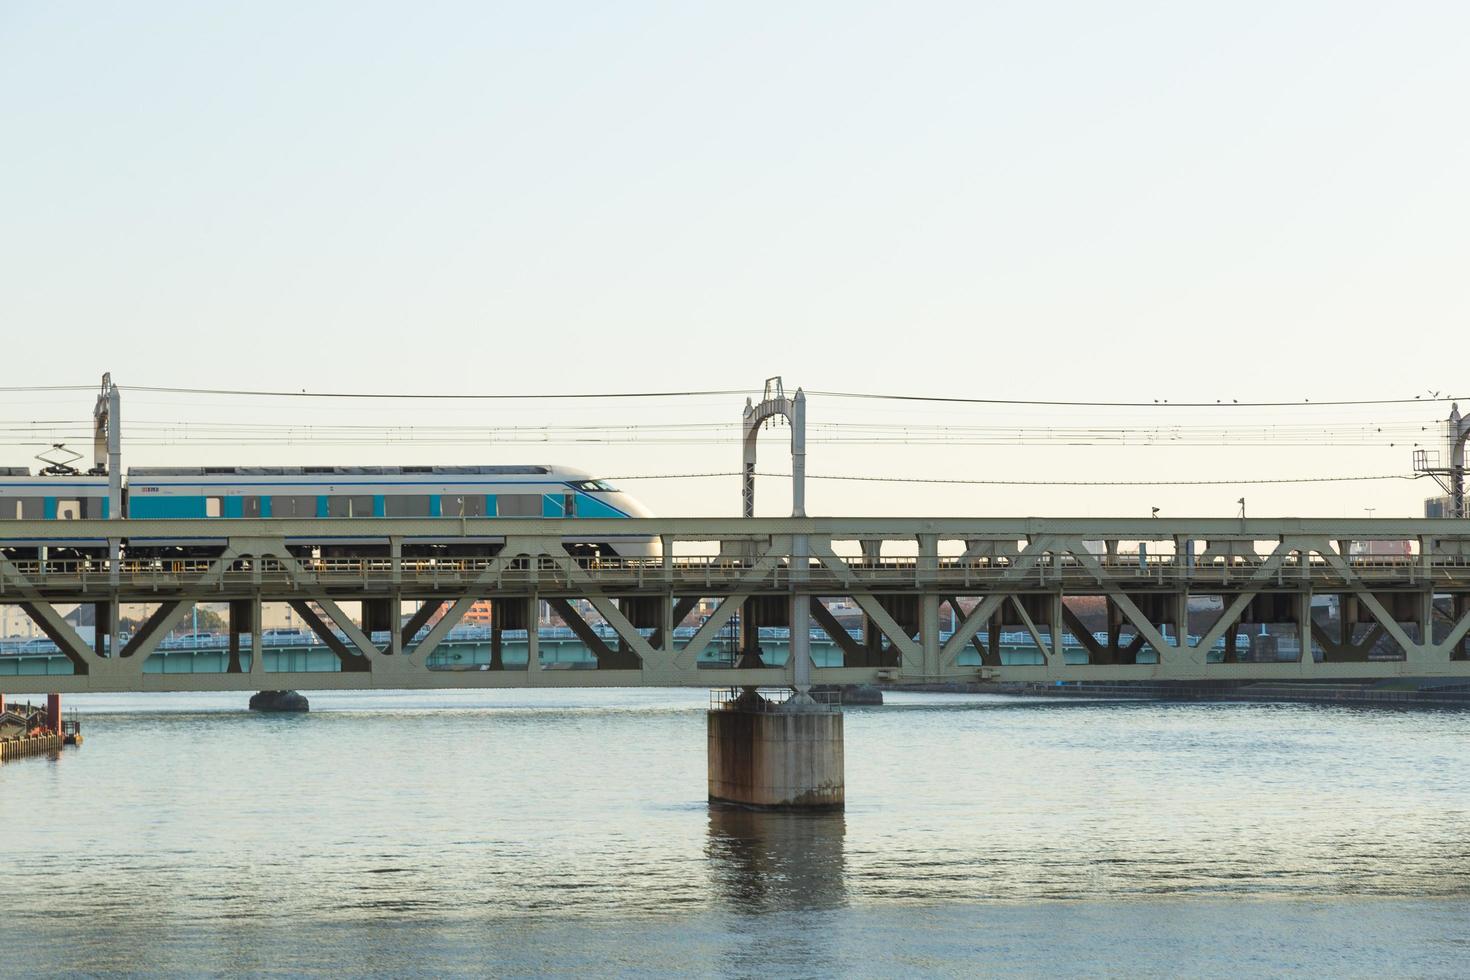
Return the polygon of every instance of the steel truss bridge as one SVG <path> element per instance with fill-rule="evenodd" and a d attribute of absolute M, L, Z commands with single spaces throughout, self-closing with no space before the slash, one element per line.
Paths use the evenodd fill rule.
<path fill-rule="evenodd" d="M 0 533 L 1 605 L 21 606 L 70 661 L 71 674 L 0 676 L 0 693 L 573 686 L 794 686 L 877 682 L 1155 680 L 1470 677 L 1470 525 L 1461 520 L 1157 519 L 698 518 L 576 521 L 576 542 L 634 535 L 657 541 L 662 558 L 592 559 L 573 553 L 567 522 L 554 520 L 365 518 L 318 520 L 187 520 L 7 521 Z M 430 656 L 479 599 L 491 601 L 496 629 L 528 630 L 526 666 L 456 671 L 430 670 Z M 145 673 L 144 663 L 199 603 L 229 603 L 231 653 L 221 673 Z M 734 666 L 713 668 L 699 656 L 723 630 L 799 625 L 808 619 L 842 651 L 841 666 L 814 667 L 797 628 L 785 666 L 769 666 L 752 638 Z M 329 672 L 268 671 L 260 628 L 262 603 L 288 603 L 333 652 L 340 668 Z M 537 654 L 536 611 L 544 600 L 583 641 L 595 659 L 595 670 L 546 670 Z M 1237 633 L 1258 623 L 1295 629 L 1302 651 L 1295 662 L 1257 662 L 1236 648 Z M 178 560 L 128 557 L 131 539 L 207 541 L 203 557 Z M 144 604 L 148 617 L 126 643 L 102 643 L 104 627 L 124 604 Z M 1001 628 L 1025 630 L 1038 654 L 1034 664 L 1003 663 L 998 651 Z M 118 558 L 60 559 L 64 543 L 85 539 L 108 543 Z M 861 610 L 864 636 L 857 640 L 836 622 L 829 603 L 840 597 Z M 404 558 L 403 543 L 418 538 L 450 543 L 456 558 Z M 1209 597 L 1219 611 L 1211 627 L 1190 637 L 1191 598 Z M 97 638 L 89 644 L 64 613 L 72 605 L 94 605 Z M 1108 612 L 1104 636 L 1083 624 L 1077 603 L 1083 599 Z M 1313 616 L 1313 596 L 1336 596 L 1337 622 L 1325 625 Z M 1372 557 L 1364 542 L 1409 542 L 1406 556 Z M 702 601 L 712 610 L 693 634 L 674 630 Z M 578 611 L 588 605 L 614 630 L 615 643 Z M 364 557 L 318 559 L 322 546 L 340 555 L 346 542 Z M 1087 663 L 1068 663 L 1062 648 L 1069 633 L 1068 650 L 1085 647 Z M 941 609 L 953 628 L 941 633 Z"/>

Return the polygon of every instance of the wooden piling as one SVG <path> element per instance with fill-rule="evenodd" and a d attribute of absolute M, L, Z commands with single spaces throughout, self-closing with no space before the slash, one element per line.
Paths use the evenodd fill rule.
<path fill-rule="evenodd" d="M 55 732 L 38 735 L 26 735 L 0 739 L 0 762 L 26 757 L 47 754 L 60 751 L 63 744 L 63 737 Z"/>

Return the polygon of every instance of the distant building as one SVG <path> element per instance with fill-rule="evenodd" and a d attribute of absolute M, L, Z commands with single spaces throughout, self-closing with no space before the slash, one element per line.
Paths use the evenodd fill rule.
<path fill-rule="evenodd" d="M 1451 498 L 1446 496 L 1425 499 L 1424 505 L 1424 517 L 1432 519 L 1441 519 L 1450 517 L 1452 512 L 1451 503 Z"/>
<path fill-rule="evenodd" d="M 1378 557 L 1407 557 L 1413 554 L 1411 541 L 1405 539 L 1400 540 L 1381 540 L 1353 541 L 1351 555 L 1355 556 Z"/>

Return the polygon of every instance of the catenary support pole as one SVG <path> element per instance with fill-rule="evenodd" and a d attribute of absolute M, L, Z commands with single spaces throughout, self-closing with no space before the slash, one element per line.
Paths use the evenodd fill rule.
<path fill-rule="evenodd" d="M 784 417 L 792 429 L 790 446 L 793 487 L 793 517 L 805 517 L 805 459 L 806 451 L 805 428 L 806 400 L 803 389 L 798 389 L 794 396 L 789 398 L 785 395 L 783 380 L 778 376 L 767 379 L 762 401 L 755 405 L 748 399 L 743 413 L 742 460 L 742 517 L 754 518 L 755 476 L 757 460 L 757 440 L 761 427 L 772 418 Z"/>
<path fill-rule="evenodd" d="M 747 686 L 740 695 L 711 709 L 708 714 L 708 775 L 710 800 L 756 807 L 796 809 L 835 809 L 844 804 L 843 717 L 838 707 L 818 704 L 811 698 L 812 666 L 810 643 L 812 601 L 821 601 L 810 595 L 810 541 L 807 534 L 792 535 L 789 572 L 790 607 L 787 676 L 794 695 L 785 702 L 773 702 Z M 742 517 L 754 518 L 756 445 L 761 426 L 774 417 L 784 417 L 791 426 L 792 517 L 805 518 L 806 397 L 801 388 L 789 399 L 779 376 L 767 379 L 761 403 L 747 402 L 743 416 Z M 754 643 L 756 624 L 743 617 L 742 654 Z"/>
<path fill-rule="evenodd" d="M 90 474 L 108 476 L 107 520 L 121 521 L 124 517 L 122 486 L 120 391 L 113 383 L 109 372 L 102 376 L 100 389 L 94 408 L 94 464 Z M 104 625 L 110 656 L 116 656 L 121 647 L 119 610 L 116 604 L 108 604 L 109 621 Z M 121 559 L 121 538 L 109 535 L 108 544 L 109 571 L 110 585 L 117 586 Z"/>
<path fill-rule="evenodd" d="M 1452 517 L 1467 518 L 1465 495 L 1466 448 L 1470 436 L 1470 417 L 1462 417 L 1457 404 L 1453 404 L 1449 420 L 1451 497 Z"/>

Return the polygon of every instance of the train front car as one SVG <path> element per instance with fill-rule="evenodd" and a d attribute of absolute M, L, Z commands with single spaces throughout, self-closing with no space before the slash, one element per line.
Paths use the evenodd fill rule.
<path fill-rule="evenodd" d="M 578 518 L 603 518 L 607 519 L 652 517 L 652 513 L 633 497 L 605 480 L 598 479 L 583 471 L 560 468 L 554 471 L 574 493 L 570 499 L 575 512 L 569 515 Z M 660 557 L 660 544 L 656 538 L 645 535 L 604 535 L 601 540 L 593 542 L 601 553 L 636 559 L 655 559 Z"/>
<path fill-rule="evenodd" d="M 29 469 L 21 467 L 0 467 L 0 521 L 60 521 L 108 518 L 109 510 L 107 477 L 68 473 L 31 475 Z M 44 552 L 49 559 L 106 557 L 107 540 L 78 538 L 60 541 L 50 540 Z M 36 559 L 43 553 L 40 541 L 8 540 L 2 552 L 10 559 Z"/>
<path fill-rule="evenodd" d="M 578 470 L 542 465 L 450 466 L 205 467 L 135 468 L 128 473 L 129 516 L 136 519 L 179 518 L 491 518 L 526 519 L 648 516 L 646 510 L 628 496 Z M 505 534 L 476 538 L 428 533 L 403 538 L 405 557 L 447 557 L 496 551 Z M 582 538 L 570 533 L 567 540 L 578 554 L 615 554 L 626 557 L 654 557 L 658 544 L 644 535 Z M 287 535 L 288 546 L 301 555 L 314 550 L 321 558 L 386 555 L 387 537 L 357 532 L 313 549 L 305 542 L 293 543 Z M 219 545 L 217 539 L 172 540 L 135 538 L 134 554 L 183 556 Z"/>

